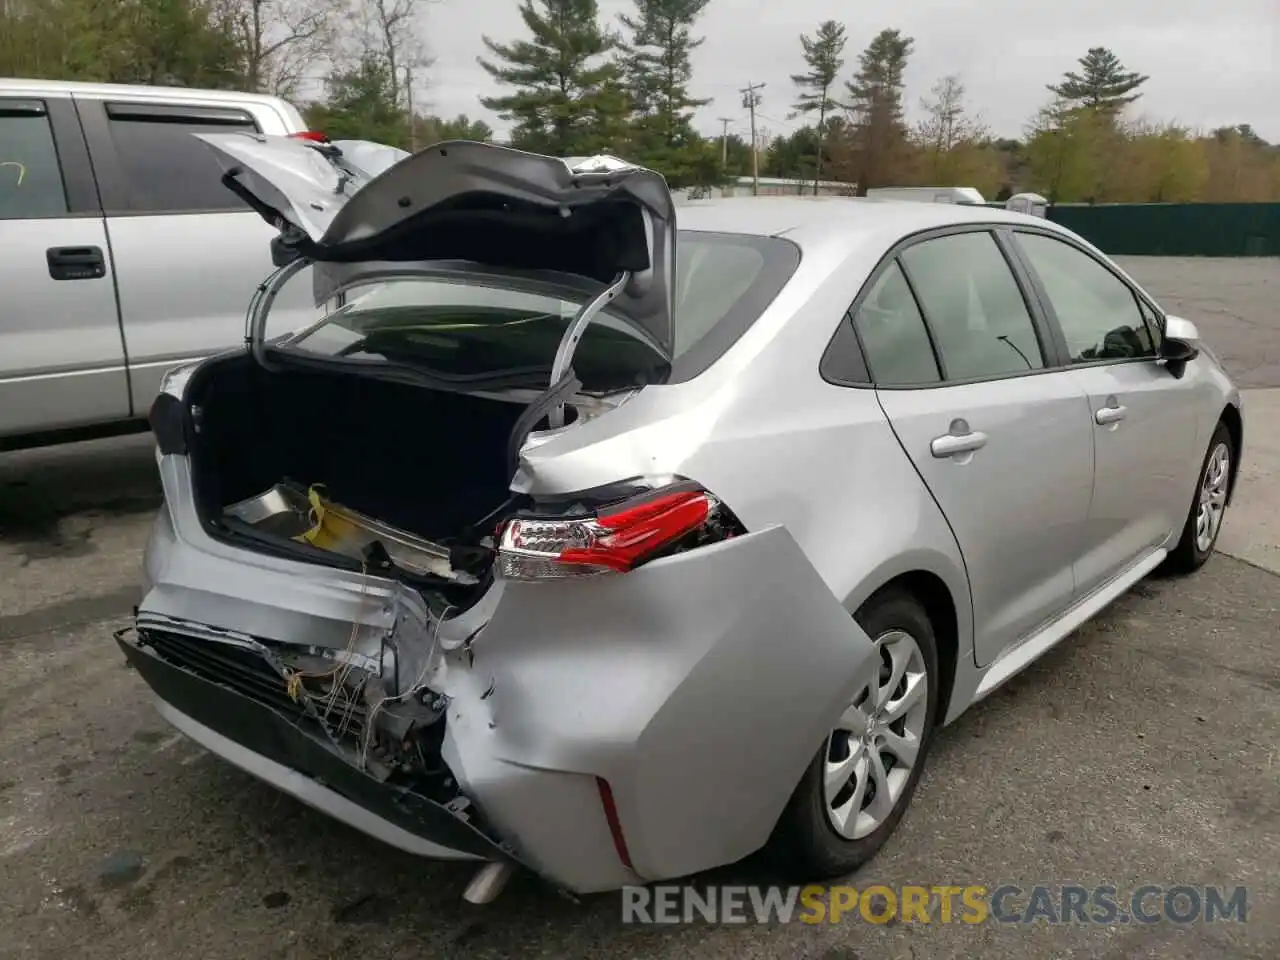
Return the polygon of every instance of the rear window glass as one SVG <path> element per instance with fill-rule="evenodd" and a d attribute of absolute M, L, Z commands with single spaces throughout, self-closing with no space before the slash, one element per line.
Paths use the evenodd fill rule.
<path fill-rule="evenodd" d="M 450 376 L 486 375 L 517 368 L 544 368 L 549 372 L 559 341 L 583 301 L 538 293 L 432 280 L 393 281 L 371 289 L 290 342 L 289 346 L 312 354 L 347 359 L 417 365 Z M 619 317 L 603 312 L 588 327 L 574 354 L 574 371 L 588 390 L 618 389 L 662 379 L 668 382 L 690 379 L 708 367 L 734 343 L 776 296 L 799 264 L 799 250 L 788 241 L 756 236 L 682 232 L 677 243 L 675 349 L 670 371 L 652 348 Z"/>

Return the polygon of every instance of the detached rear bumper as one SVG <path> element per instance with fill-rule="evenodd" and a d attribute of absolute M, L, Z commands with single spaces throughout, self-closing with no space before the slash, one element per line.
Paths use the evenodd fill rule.
<path fill-rule="evenodd" d="M 115 637 L 126 658 L 158 697 L 160 712 L 172 725 L 215 754 L 303 802 L 375 838 L 413 854 L 440 859 L 467 860 L 514 860 L 506 850 L 442 805 L 408 791 L 386 786 L 336 755 L 333 750 L 288 717 L 259 702 L 174 665 L 122 634 Z"/>

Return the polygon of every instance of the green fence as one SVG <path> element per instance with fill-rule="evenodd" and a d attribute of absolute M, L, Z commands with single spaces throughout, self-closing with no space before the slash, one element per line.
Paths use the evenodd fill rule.
<path fill-rule="evenodd" d="M 1193 203 L 1189 204 L 1153 204 L 1059 205 L 1049 211 L 1048 218 L 1076 232 L 1110 255 L 1121 255 L 1237 257 L 1280 256 L 1280 203 Z"/>

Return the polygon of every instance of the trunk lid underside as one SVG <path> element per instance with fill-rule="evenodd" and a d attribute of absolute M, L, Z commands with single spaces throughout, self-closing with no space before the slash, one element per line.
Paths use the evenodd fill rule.
<path fill-rule="evenodd" d="M 291 256 L 311 261 L 315 302 L 321 305 L 351 288 L 391 276 L 455 275 L 467 265 L 561 283 L 577 292 L 600 292 L 625 275 L 625 283 L 609 308 L 670 361 L 674 345 L 675 203 L 661 174 L 609 157 L 559 159 L 471 141 L 445 141 L 414 154 L 363 141 L 340 141 L 330 144 L 251 133 L 197 134 L 216 153 L 226 171 L 224 181 L 282 233 L 281 244 Z"/>

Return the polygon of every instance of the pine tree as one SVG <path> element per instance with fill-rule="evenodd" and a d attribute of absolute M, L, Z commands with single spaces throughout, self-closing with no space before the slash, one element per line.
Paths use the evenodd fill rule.
<path fill-rule="evenodd" d="M 860 54 L 858 71 L 847 85 L 847 107 L 851 115 L 854 165 L 857 172 L 858 192 L 863 195 L 868 187 L 882 185 L 895 175 L 896 161 L 900 160 L 906 145 L 906 131 L 903 108 L 905 70 L 914 41 L 896 29 L 885 29 L 875 36 L 866 49 Z"/>
<path fill-rule="evenodd" d="M 623 45 L 626 80 L 637 112 L 659 117 L 661 130 L 668 144 L 674 145 L 690 124 L 692 110 L 711 101 L 693 98 L 687 89 L 692 76 L 691 53 L 705 41 L 692 35 L 692 26 L 711 0 L 635 0 L 636 16 L 623 15 L 619 18 L 632 35 Z"/>
<path fill-rule="evenodd" d="M 397 101 L 396 87 L 385 59 L 373 53 L 367 53 L 360 61 L 347 70 L 336 73 L 328 78 L 326 101 L 309 108 L 306 119 L 311 129 L 322 130 L 335 139 L 365 139 L 403 148 L 408 146 L 409 134 L 406 116 Z"/>
<path fill-rule="evenodd" d="M 484 36 L 482 41 L 498 62 L 477 58 L 481 66 L 500 83 L 517 89 L 504 96 L 480 98 L 483 105 L 514 124 L 512 144 L 525 149 L 562 156 L 587 154 L 610 148 L 618 136 L 625 118 L 626 101 L 617 66 L 605 58 L 617 48 L 617 38 L 599 24 L 597 0 L 523 0 L 518 10 L 531 37 L 503 44 Z"/>
<path fill-rule="evenodd" d="M 692 76 L 691 54 L 704 40 L 693 35 L 692 26 L 711 0 L 635 0 L 635 16 L 623 14 L 619 19 L 630 34 L 622 44 L 621 63 L 634 116 L 634 149 L 638 161 L 662 170 L 674 186 L 697 178 L 707 149 L 692 126 L 693 111 L 711 101 L 692 97 L 688 89 Z"/>
<path fill-rule="evenodd" d="M 818 138 L 814 175 L 814 196 L 818 194 L 827 129 L 827 117 L 840 106 L 831 96 L 831 89 L 844 65 L 843 52 L 847 39 L 845 26 L 831 19 L 821 23 L 813 37 L 800 36 L 804 59 L 808 69 L 806 73 L 792 75 L 790 80 L 802 89 L 793 108 L 800 114 L 818 113 Z"/>
<path fill-rule="evenodd" d="M 1073 105 L 1112 115 L 1118 114 L 1125 107 L 1140 98 L 1142 93 L 1135 93 L 1149 78 L 1136 72 L 1127 71 L 1117 56 L 1105 47 L 1094 47 L 1078 60 L 1082 72 L 1068 71 L 1058 85 L 1048 85 L 1048 89 L 1064 101 Z"/>

